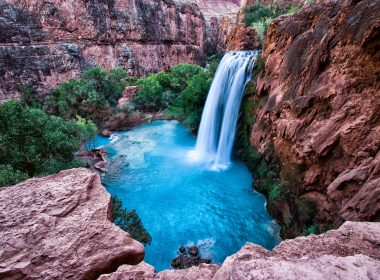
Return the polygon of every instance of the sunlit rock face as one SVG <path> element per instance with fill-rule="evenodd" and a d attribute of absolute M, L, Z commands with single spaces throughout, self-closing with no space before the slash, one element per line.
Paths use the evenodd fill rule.
<path fill-rule="evenodd" d="M 380 235 L 380 223 L 357 223 L 347 222 L 338 229 L 319 236 L 300 237 L 293 240 L 284 241 L 272 251 L 268 251 L 259 246 L 248 243 L 235 254 L 227 258 L 221 266 L 200 264 L 200 266 L 182 270 L 167 270 L 156 274 L 153 267 L 145 263 L 141 263 L 137 266 L 123 265 L 115 273 L 102 275 L 99 279 L 104 280 L 135 279 L 180 280 L 184 279 L 193 280 L 223 280 L 228 279 L 237 280 L 256 279 L 260 280 L 273 279 L 288 279 L 292 280 L 305 279 L 313 280 L 326 279 L 376 279 L 380 271 L 380 251 L 378 247 Z"/>
<path fill-rule="evenodd" d="M 15 186 L 0 188 L 0 231 L 1 235 L 0 244 L 0 279 L 95 279 L 101 274 L 114 271 L 122 264 L 137 264 L 144 259 L 144 246 L 133 239 L 125 232 L 111 222 L 111 198 L 100 182 L 99 175 L 87 169 L 82 168 L 68 170 L 43 178 L 33 178 Z"/>
<path fill-rule="evenodd" d="M 346 220 L 357 221 L 379 221 L 380 213 L 380 130 L 379 123 L 380 101 L 379 97 L 380 79 L 380 39 L 379 35 L 380 21 L 380 2 L 371 0 L 359 1 L 324 1 L 305 7 L 299 12 L 289 16 L 282 16 L 271 23 L 267 34 L 263 56 L 265 60 L 265 73 L 258 83 L 258 94 L 255 98 L 263 105 L 256 111 L 257 121 L 252 129 L 251 142 L 262 154 L 268 155 L 273 148 L 279 159 L 282 168 L 281 177 L 291 176 L 299 181 L 298 196 L 314 201 L 317 206 L 319 219 L 337 226 Z"/>
<path fill-rule="evenodd" d="M 97 0 L 64 1 L 54 0 L 49 2 L 33 0 L 0 0 L 0 101 L 18 96 L 21 85 L 29 84 L 35 86 L 40 94 L 45 94 L 57 85 L 71 77 L 76 77 L 85 69 L 95 65 L 107 67 L 122 67 L 135 76 L 161 70 L 180 63 L 202 64 L 204 60 L 205 21 L 198 6 L 174 2 L 170 0 L 142 0 L 138 1 L 128 0 L 103 1 Z"/>
<path fill-rule="evenodd" d="M 212 17 L 222 18 L 223 17 L 230 17 L 234 19 L 235 21 L 236 17 L 237 13 L 238 13 L 241 2 L 240 0 L 175 0 L 175 1 L 183 3 L 194 3 L 198 5 L 207 19 L 209 19 Z"/>

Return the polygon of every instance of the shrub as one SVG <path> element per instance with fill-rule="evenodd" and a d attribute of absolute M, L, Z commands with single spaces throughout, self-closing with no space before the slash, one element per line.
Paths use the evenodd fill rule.
<path fill-rule="evenodd" d="M 37 96 L 37 94 L 32 86 L 28 85 L 25 85 L 21 87 L 21 95 L 20 102 L 25 106 L 42 109 L 43 105 L 43 103 Z"/>
<path fill-rule="evenodd" d="M 80 80 L 71 79 L 60 85 L 57 89 L 53 90 L 51 95 L 45 104 L 46 111 L 52 114 L 68 119 L 75 119 L 77 115 L 81 116 L 85 118 L 94 120 L 99 125 L 107 115 L 108 116 L 112 110 L 112 107 L 116 105 L 118 100 L 127 84 L 127 75 L 125 71 L 119 68 L 115 68 L 108 71 L 99 67 L 95 67 L 84 72 Z"/>
<path fill-rule="evenodd" d="M 256 4 L 249 5 L 245 7 L 243 11 L 244 11 L 245 16 L 242 21 L 242 22 L 247 24 L 250 25 L 255 22 L 259 22 L 264 20 L 265 19 L 270 18 L 274 18 L 276 14 L 274 10 L 264 5 L 259 3 L 254 3 Z"/>
<path fill-rule="evenodd" d="M 193 129 L 197 128 L 200 122 L 203 108 L 212 80 L 206 71 L 199 72 L 190 79 L 187 86 L 184 90 L 178 97 L 172 106 L 178 109 L 183 114 L 176 116 L 181 120 L 189 127 Z"/>
<path fill-rule="evenodd" d="M 15 171 L 19 178 L 23 178 L 21 174 L 28 174 L 29 177 L 49 174 L 57 172 L 63 169 L 80 166 L 81 164 L 74 159 L 74 154 L 78 149 L 85 135 L 89 136 L 88 132 L 93 129 L 93 124 L 85 122 L 80 128 L 74 121 L 68 121 L 56 116 L 50 116 L 40 109 L 25 107 L 19 102 L 15 101 L 8 101 L 0 106 L 0 164 L 9 166 L 13 169 L 4 169 L 7 173 Z M 92 128 L 87 128 L 88 124 Z"/>
<path fill-rule="evenodd" d="M 293 6 L 289 8 L 279 6 L 269 7 L 259 3 L 255 3 L 247 6 L 243 9 L 245 15 L 242 21 L 243 22 L 255 28 L 261 38 L 264 39 L 266 33 L 269 25 L 271 21 L 281 15 L 290 13 L 294 13 L 299 11 L 300 7 L 296 6 Z"/>
<path fill-rule="evenodd" d="M 113 222 L 117 225 L 123 230 L 127 232 L 136 240 L 146 245 L 150 245 L 152 241 L 152 237 L 151 236 L 144 227 L 141 220 L 138 215 L 135 209 L 128 211 L 123 207 L 122 202 L 117 196 L 112 196 L 112 206 L 113 204 L 112 212 L 112 216 Z"/>
<path fill-rule="evenodd" d="M 152 109 L 157 110 L 162 109 L 163 105 L 162 96 L 164 89 L 161 85 L 159 81 L 160 75 L 155 74 L 138 80 L 137 83 L 140 87 L 139 91 L 136 95 L 134 99 L 135 104 L 145 109 Z"/>
<path fill-rule="evenodd" d="M 195 65 L 187 64 L 182 64 L 172 67 L 170 72 L 161 72 L 144 77 L 138 80 L 137 83 L 140 87 L 140 90 L 135 97 L 134 101 L 137 106 L 144 109 L 157 110 L 166 109 L 164 114 L 168 117 L 174 117 L 181 121 L 190 128 L 195 130 L 199 125 L 203 108 L 212 80 L 218 61 L 216 59 L 211 61 L 213 69 L 207 71 L 203 68 Z"/>
<path fill-rule="evenodd" d="M 92 137 L 96 134 L 97 128 L 96 124 L 91 120 L 87 120 L 79 116 L 77 116 L 77 120 L 76 123 L 81 133 L 81 139 L 86 140 L 90 139 Z"/>
<path fill-rule="evenodd" d="M 29 178 L 27 174 L 13 168 L 12 166 L 8 165 L 0 165 L 0 187 L 14 185 Z"/>
<path fill-rule="evenodd" d="M 309 227 L 303 231 L 301 235 L 303 236 L 307 236 L 313 234 L 317 234 L 319 233 L 318 229 L 318 225 L 319 224 L 315 223 L 313 224 Z"/>
<path fill-rule="evenodd" d="M 271 186 L 268 197 L 268 200 L 270 204 L 273 204 L 273 202 L 281 197 L 281 186 L 278 184 Z"/>

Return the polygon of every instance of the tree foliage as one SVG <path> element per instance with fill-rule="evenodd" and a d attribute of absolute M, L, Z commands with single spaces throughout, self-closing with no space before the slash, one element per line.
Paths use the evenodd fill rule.
<path fill-rule="evenodd" d="M 12 166 L 8 165 L 0 165 L 0 187 L 8 186 L 10 185 L 14 185 L 29 178 L 27 174 L 13 168 Z"/>
<path fill-rule="evenodd" d="M 122 202 L 117 196 L 112 196 L 112 201 L 113 205 L 112 212 L 112 216 L 113 222 L 117 225 L 123 230 L 127 232 L 136 240 L 146 245 L 150 245 L 152 241 L 152 237 L 151 236 L 144 227 L 141 220 L 138 215 L 135 209 L 128 211 L 123 207 Z"/>
<path fill-rule="evenodd" d="M 123 69 L 115 68 L 108 71 L 100 67 L 94 67 L 84 72 L 80 80 L 71 79 L 60 85 L 57 89 L 53 90 L 50 98 L 46 101 L 45 106 L 47 112 L 68 119 L 75 119 L 77 115 L 95 121 L 98 125 L 111 113 L 127 84 L 127 74 Z"/>
<path fill-rule="evenodd" d="M 84 138 L 89 136 L 89 131 L 93 131 L 94 128 L 93 123 L 87 121 L 81 126 L 74 121 L 70 120 L 65 120 L 59 117 L 47 115 L 44 111 L 35 108 L 25 107 L 19 102 L 15 101 L 8 101 L 0 106 L 0 165 L 2 165 L 2 176 L 1 180 L 5 180 L 11 173 L 15 173 L 15 178 L 21 179 L 25 179 L 25 173 L 29 176 L 36 176 L 54 173 L 64 169 L 80 166 L 80 163 L 74 159 L 74 154 L 78 149 Z M 20 180 L 11 181 L 6 180 L 13 184 Z"/>
<path fill-rule="evenodd" d="M 220 58 L 216 56 L 216 59 L 211 61 L 209 71 L 203 68 L 195 65 L 187 64 L 182 64 L 172 67 L 170 72 L 161 72 L 144 77 L 138 80 L 137 83 L 141 88 L 134 99 L 135 104 L 140 108 L 154 110 L 165 110 L 165 114 L 169 117 L 174 117 L 182 121 L 190 128 L 196 129 L 199 125 L 204 104 L 214 75 Z"/>
<path fill-rule="evenodd" d="M 293 6 L 289 8 L 277 5 L 270 7 L 257 2 L 256 3 L 249 5 L 244 8 L 244 17 L 242 21 L 243 22 L 254 27 L 262 39 L 263 39 L 267 31 L 268 27 L 272 20 L 284 14 L 294 13 L 301 9 L 297 6 Z"/>

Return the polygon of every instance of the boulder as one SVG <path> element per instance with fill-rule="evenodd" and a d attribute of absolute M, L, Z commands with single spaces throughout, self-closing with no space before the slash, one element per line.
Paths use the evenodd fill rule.
<path fill-rule="evenodd" d="M 347 222 L 337 230 L 333 230 L 319 236 L 313 235 L 284 241 L 271 252 L 260 246 L 248 243 L 237 253 L 227 258 L 221 266 L 202 264 L 187 269 L 177 270 L 167 270 L 157 273 L 147 263 L 142 263 L 137 266 L 123 265 L 114 273 L 100 276 L 100 280 L 145 279 L 168 280 L 182 279 L 191 280 L 246 280 L 287 279 L 291 280 L 308 279 L 318 280 L 323 279 L 335 280 L 342 279 L 377 279 L 380 272 L 380 223 L 360 222 Z"/>
<path fill-rule="evenodd" d="M 243 23 L 239 23 L 234 29 L 227 38 L 226 49 L 228 51 L 250 50 L 261 49 L 262 45 L 261 39 L 256 30 L 252 27 Z"/>
<path fill-rule="evenodd" d="M 195 256 L 197 256 L 199 252 L 199 251 L 198 247 L 194 246 L 191 246 L 188 251 L 189 254 Z"/>
<path fill-rule="evenodd" d="M 0 279 L 95 279 L 101 274 L 114 271 L 122 264 L 137 264 L 144 259 L 144 246 L 133 239 L 125 232 L 111 222 L 111 198 L 102 185 L 97 174 L 83 168 L 63 171 L 57 174 L 42 178 L 33 178 L 14 186 L 0 189 Z"/>

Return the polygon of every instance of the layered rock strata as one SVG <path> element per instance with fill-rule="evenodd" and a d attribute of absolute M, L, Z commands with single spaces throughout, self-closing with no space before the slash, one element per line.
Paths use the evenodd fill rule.
<path fill-rule="evenodd" d="M 85 69 L 95 65 L 106 67 L 122 67 L 135 76 L 161 70 L 180 63 L 202 64 L 204 59 L 205 20 L 197 5 L 179 4 L 169 0 L 121 0 L 111 1 L 89 0 L 72 1 L 0 0 L 0 101 L 18 96 L 22 85 L 32 85 L 42 94 L 46 94 L 60 83 L 71 77 L 77 77 Z"/>
<path fill-rule="evenodd" d="M 354 221 L 380 221 L 380 98 L 380 2 L 368 0 L 358 1 L 346 0 L 344 1 L 325 1 L 306 7 L 299 12 L 290 16 L 283 16 L 273 21 L 267 34 L 263 56 L 265 63 L 265 72 L 258 82 L 258 90 L 257 101 L 260 105 L 256 111 L 257 121 L 252 129 L 251 144 L 265 156 L 276 153 L 282 168 L 281 175 L 284 181 L 296 180 L 297 189 L 293 190 L 299 198 L 306 198 L 315 202 L 318 207 L 318 220 L 338 225 L 347 220 Z"/>

